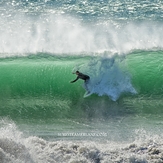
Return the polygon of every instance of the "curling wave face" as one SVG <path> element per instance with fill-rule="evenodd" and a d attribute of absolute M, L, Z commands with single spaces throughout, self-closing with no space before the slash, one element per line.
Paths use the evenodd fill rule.
<path fill-rule="evenodd" d="M 124 106 L 133 108 L 138 107 L 136 110 L 139 112 L 141 110 L 146 110 L 149 106 L 145 106 L 145 101 L 149 100 L 150 102 L 150 107 L 158 107 L 157 109 L 161 108 L 162 103 L 160 103 L 162 95 L 162 65 L 159 60 L 162 60 L 162 51 L 136 51 L 124 57 L 116 55 L 117 56 L 107 57 L 102 53 L 103 57 L 79 56 L 65 56 L 63 57 L 46 54 L 30 55 L 26 57 L 6 58 L 1 59 L 1 75 L 3 76 L 0 81 L 1 109 L 1 114 L 4 115 L 13 114 L 13 117 L 18 111 L 18 115 L 30 117 L 31 112 L 35 113 L 39 108 L 39 113 L 32 115 L 39 116 L 47 116 L 54 117 L 63 116 L 67 117 L 71 114 L 76 114 L 75 108 L 81 108 L 81 112 L 85 101 L 91 109 L 99 105 L 102 110 L 106 110 L 112 101 L 119 101 L 118 106 L 120 108 Z M 76 70 L 79 70 L 84 73 L 89 75 L 91 78 L 90 82 L 88 86 L 94 94 L 90 97 L 86 99 L 83 99 L 84 92 L 83 81 L 79 81 L 72 84 L 68 82 L 76 77 L 70 73 Z M 141 109 L 143 105 L 144 109 Z M 154 100 L 156 98 L 159 100 Z"/>

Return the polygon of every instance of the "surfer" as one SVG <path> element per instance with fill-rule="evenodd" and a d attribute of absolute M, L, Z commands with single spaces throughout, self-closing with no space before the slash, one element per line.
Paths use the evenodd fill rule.
<path fill-rule="evenodd" d="M 82 73 L 78 71 L 77 70 L 74 74 L 78 75 L 77 76 L 77 78 L 69 83 L 74 83 L 75 82 L 79 79 L 80 79 L 84 80 L 84 84 L 87 91 L 88 93 L 89 91 L 89 90 L 87 86 L 88 82 L 89 82 L 90 78 L 89 76 Z"/>

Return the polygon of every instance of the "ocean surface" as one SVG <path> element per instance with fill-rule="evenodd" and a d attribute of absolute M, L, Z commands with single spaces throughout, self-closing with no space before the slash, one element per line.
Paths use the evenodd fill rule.
<path fill-rule="evenodd" d="M 85 0 L 81 1 L 77 0 L 1 0 L 0 3 L 0 163 L 163 163 L 163 1 L 159 0 Z M 90 81 L 87 87 L 93 92 L 91 96 L 84 98 L 85 91 L 82 79 L 72 84 L 69 82 L 73 80 L 77 77 L 73 73 L 78 70 L 90 76 Z"/>

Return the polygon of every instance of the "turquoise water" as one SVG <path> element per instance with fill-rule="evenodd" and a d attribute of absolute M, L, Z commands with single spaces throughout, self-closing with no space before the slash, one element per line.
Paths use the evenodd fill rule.
<path fill-rule="evenodd" d="M 162 162 L 162 133 L 163 124 L 162 120 L 163 110 L 162 94 L 163 92 L 163 54 L 162 19 L 163 15 L 162 10 L 163 6 L 162 1 L 119 1 L 91 0 L 79 1 L 27 0 L 17 0 L 13 1 L 4 1 L 0 2 L 0 20 L 1 24 L 0 29 L 0 91 L 0 162 L 5 163 L 43 163 L 68 162 L 72 163 L 85 162 L 103 163 L 126 162 L 132 163 L 141 162 Z M 78 70 L 90 76 L 90 81 L 88 85 L 93 94 L 86 98 L 83 97 L 85 92 L 83 81 L 79 80 L 73 84 L 69 83 L 77 77 L 72 73 Z"/>
<path fill-rule="evenodd" d="M 100 109 L 105 111 L 107 115 L 106 119 L 109 114 L 108 105 L 112 104 L 117 106 L 118 108 L 130 106 L 131 110 L 135 108 L 138 113 L 142 112 L 146 112 L 149 106 L 144 106 L 145 101 L 149 100 L 152 107 L 162 112 L 162 104 L 161 100 L 162 96 L 162 87 L 163 80 L 162 71 L 163 67 L 161 63 L 163 51 L 139 51 L 128 54 L 125 58 L 120 56 L 112 56 L 111 58 L 101 57 L 74 57 L 70 56 L 62 57 L 54 56 L 47 54 L 39 54 L 34 57 L 9 58 L 1 59 L 1 67 L 0 71 L 2 76 L 0 81 L 1 103 L 1 116 L 7 116 L 8 114 L 13 118 L 17 117 L 24 118 L 45 118 L 44 115 L 48 118 L 63 117 L 67 118 L 76 116 L 80 118 L 79 112 L 76 113 L 77 107 L 82 113 L 84 109 L 83 106 L 93 108 L 97 105 L 104 104 Z M 71 73 L 78 69 L 91 76 L 91 83 L 89 87 L 92 89 L 93 95 L 87 98 L 83 98 L 84 93 L 83 80 L 73 84 L 69 82 L 77 77 Z M 124 110 L 124 114 L 128 114 L 128 112 Z M 137 105 L 141 105 L 138 108 Z M 86 112 L 82 114 L 88 114 Z"/>

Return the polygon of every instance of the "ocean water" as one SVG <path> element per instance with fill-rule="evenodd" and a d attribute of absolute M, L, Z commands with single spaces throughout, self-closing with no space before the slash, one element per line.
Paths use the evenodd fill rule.
<path fill-rule="evenodd" d="M 82 1 L 74 0 L 1 0 L 0 5 L 0 163 L 163 163 L 163 157 L 163 45 L 163 2 L 160 0 L 139 0 L 135 1 L 131 0 L 86 0 Z M 77 77 L 72 73 L 78 70 L 90 76 L 90 81 L 87 87 L 92 90 L 92 95 L 86 98 L 83 97 L 85 92 L 83 80 L 79 80 L 73 84 L 69 83 Z"/>

